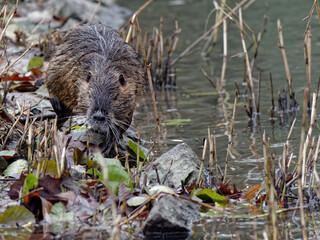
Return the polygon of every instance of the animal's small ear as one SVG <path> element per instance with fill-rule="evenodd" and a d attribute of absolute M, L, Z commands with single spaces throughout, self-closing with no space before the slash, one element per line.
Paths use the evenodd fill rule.
<path fill-rule="evenodd" d="M 119 80 L 121 86 L 125 86 L 126 84 L 126 82 L 124 76 L 121 74 L 120 73 Z"/>
<path fill-rule="evenodd" d="M 92 76 L 91 72 L 89 72 L 86 79 L 86 82 L 89 82 Z"/>

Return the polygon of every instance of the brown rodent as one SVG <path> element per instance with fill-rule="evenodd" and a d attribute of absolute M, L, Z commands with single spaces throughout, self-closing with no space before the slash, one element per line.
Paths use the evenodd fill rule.
<path fill-rule="evenodd" d="M 145 70 L 139 59 L 138 55 L 129 44 L 125 43 L 116 31 L 110 27 L 101 24 L 97 25 L 83 25 L 69 30 L 57 47 L 50 60 L 46 75 L 45 82 L 51 99 L 52 105 L 59 118 L 74 112 L 77 114 L 86 115 L 89 127 L 95 131 L 105 134 L 109 150 L 113 142 L 117 143 L 123 134 L 131 124 L 133 113 L 136 105 L 136 101 L 140 94 L 145 83 Z"/>

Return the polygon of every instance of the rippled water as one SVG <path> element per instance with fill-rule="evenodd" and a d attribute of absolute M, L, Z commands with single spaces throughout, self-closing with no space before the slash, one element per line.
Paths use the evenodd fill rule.
<path fill-rule="evenodd" d="M 235 93 L 235 81 L 240 87 L 240 93 L 238 101 L 234 129 L 234 136 L 228 173 L 228 177 L 241 189 L 262 182 L 263 168 L 261 136 L 264 130 L 271 143 L 271 151 L 275 156 L 277 167 L 279 156 L 282 152 L 282 144 L 286 138 L 294 116 L 289 113 L 287 124 L 280 124 L 280 119 L 276 119 L 272 125 L 270 118 L 271 99 L 269 73 L 272 73 L 276 107 L 278 92 L 287 87 L 286 78 L 282 56 L 278 45 L 277 18 L 282 20 L 285 47 L 293 81 L 293 85 L 299 106 L 302 106 L 303 93 L 306 82 L 306 68 L 304 60 L 303 37 L 307 22 L 302 20 L 309 14 L 313 1 L 289 0 L 271 0 L 267 1 L 256 1 L 248 9 L 243 12 L 244 21 L 252 28 L 256 36 L 262 30 L 265 15 L 268 19 L 266 30 L 262 39 L 253 73 L 255 89 L 257 89 L 259 72 L 262 72 L 261 96 L 259 122 L 254 129 L 250 127 L 249 120 L 244 107 L 248 101 L 245 88 L 242 84 L 244 76 L 244 57 L 231 57 L 242 52 L 242 48 L 239 30 L 233 23 L 228 24 L 228 59 L 223 97 L 219 97 L 199 69 L 203 68 L 215 80 L 220 79 L 222 62 L 222 38 L 220 29 L 219 40 L 209 58 L 205 59 L 200 55 L 205 42 L 200 44 L 186 57 L 177 63 L 177 90 L 159 91 L 156 94 L 161 120 L 172 119 L 191 119 L 187 124 L 180 126 L 162 126 L 161 133 L 157 133 L 151 100 L 148 94 L 143 98 L 135 116 L 135 126 L 141 132 L 141 136 L 146 139 L 152 138 L 157 143 L 156 150 L 159 155 L 180 142 L 188 143 L 200 157 L 203 138 L 207 137 L 208 127 L 216 133 L 217 143 L 217 153 L 220 166 L 224 166 Z M 174 56 L 181 52 L 204 32 L 206 19 L 213 6 L 212 1 L 198 0 L 160 0 L 153 3 L 140 14 L 139 21 L 143 31 L 152 31 L 152 27 L 158 24 L 160 16 L 164 17 L 164 32 L 170 34 L 174 28 L 174 20 L 178 19 L 182 32 L 179 36 L 179 44 Z M 320 25 L 315 12 L 311 22 L 312 44 L 312 69 L 311 92 L 316 90 L 319 75 L 320 63 Z M 299 108 L 290 147 L 297 156 L 299 146 L 301 119 L 301 107 Z M 119 3 L 133 10 L 137 9 L 143 2 L 138 0 L 120 0 Z M 234 227 L 239 231 L 243 231 L 248 228 L 252 229 L 252 223 Z M 228 231 L 224 225 L 219 239 L 231 238 L 223 235 Z M 249 47 L 252 41 L 247 38 L 247 45 L 250 50 L 250 60 L 253 55 L 253 49 Z M 263 229 L 266 222 L 262 221 L 256 225 L 258 229 Z M 209 20 L 209 27 L 214 23 L 214 14 Z M 315 128 L 313 132 L 316 137 L 319 133 L 319 129 Z M 229 5 L 234 6 L 235 1 L 228 1 Z"/>

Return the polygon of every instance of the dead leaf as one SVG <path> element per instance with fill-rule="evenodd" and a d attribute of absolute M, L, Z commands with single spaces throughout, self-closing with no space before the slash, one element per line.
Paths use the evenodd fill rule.
<path fill-rule="evenodd" d="M 258 190 L 262 187 L 260 186 L 262 185 L 258 184 L 256 185 L 255 185 L 249 188 L 245 194 L 240 198 L 244 199 L 249 200 L 253 198 L 255 195 L 257 191 L 260 191 Z"/>

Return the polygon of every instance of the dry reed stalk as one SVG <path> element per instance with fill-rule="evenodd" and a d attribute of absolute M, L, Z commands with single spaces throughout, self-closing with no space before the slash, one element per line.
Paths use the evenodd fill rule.
<path fill-rule="evenodd" d="M 200 170 L 199 173 L 196 185 L 199 186 L 203 170 L 203 169 L 205 158 L 207 146 L 207 141 L 208 143 L 207 139 L 204 139 L 203 148 L 201 162 Z"/>
<path fill-rule="evenodd" d="M 220 83 L 219 90 L 221 93 L 224 84 L 223 84 L 225 79 L 225 75 L 227 63 L 227 23 L 226 19 L 223 19 L 223 61 L 221 73 L 221 78 Z"/>
<path fill-rule="evenodd" d="M 315 0 L 316 8 L 319 22 L 320 24 L 320 14 L 319 1 L 317 0 Z"/>
<path fill-rule="evenodd" d="M 136 16 L 133 21 L 135 22 L 132 22 L 136 25 L 138 37 L 139 39 L 142 52 L 147 70 L 148 79 L 152 97 L 153 105 L 156 118 L 157 126 L 158 126 L 158 130 L 160 133 L 160 121 L 157 108 L 156 102 L 154 88 L 151 73 L 150 69 L 151 65 L 148 62 L 148 61 L 144 45 L 143 44 L 143 39 L 141 34 L 141 30 L 137 19 Z M 149 0 L 151 1 L 153 0 Z"/>
<path fill-rule="evenodd" d="M 226 0 L 220 0 L 220 6 L 222 6 L 215 9 L 217 9 L 216 14 L 216 22 L 219 22 L 222 18 L 223 15 L 222 8 L 223 10 L 226 4 Z M 212 34 L 213 36 L 213 42 L 211 43 L 215 44 L 217 42 L 218 36 L 218 28 L 215 28 Z M 219 5 L 215 2 L 217 1 L 214 1 L 215 5 Z"/>
<path fill-rule="evenodd" d="M 213 158 L 215 153 L 214 150 L 214 136 L 209 133 L 211 132 L 208 132 L 209 146 L 210 153 L 209 158 L 209 172 L 210 176 L 209 181 L 209 186 L 211 189 L 213 185 L 212 183 L 213 177 L 213 173 L 214 165 Z M 216 175 L 217 180 L 218 179 L 218 175 Z"/>
<path fill-rule="evenodd" d="M 130 21 L 130 25 L 127 36 L 126 41 L 128 44 L 130 41 L 131 37 L 134 24 L 136 18 L 141 12 L 142 11 L 154 0 L 150 0 L 148 1 L 139 8 L 133 15 Z"/>
<path fill-rule="evenodd" d="M 304 46 L 306 69 L 306 77 L 307 85 L 309 88 L 310 90 L 311 80 L 311 40 L 312 36 L 310 32 L 310 30 L 308 30 L 305 37 Z"/>
<path fill-rule="evenodd" d="M 317 104 L 316 99 L 316 94 L 314 91 L 313 95 L 313 99 L 311 113 L 310 123 L 308 131 L 305 142 L 304 143 L 302 155 L 302 163 L 301 182 L 303 187 L 305 187 L 306 175 L 306 170 L 307 166 L 306 161 L 306 155 L 307 149 L 309 146 L 309 142 L 312 135 L 313 126 L 315 121 L 316 115 L 316 108 Z"/>
<path fill-rule="evenodd" d="M 6 31 L 9 24 L 14 16 L 14 15 L 16 12 L 18 5 L 18 0 L 16 2 L 16 4 L 13 10 L 12 11 L 10 16 L 5 26 L 1 32 L 0 37 L 0 42 L 1 42 Z M 3 21 L 5 21 L 5 17 L 4 16 Z M 0 75 L 2 75 L 1 73 Z"/>
<path fill-rule="evenodd" d="M 259 113 L 260 107 L 260 102 L 261 88 L 262 74 L 263 73 L 259 72 L 258 85 L 258 89 L 257 104 L 257 113 Z"/>
<path fill-rule="evenodd" d="M 138 188 L 140 188 L 140 170 L 142 169 L 140 165 L 140 132 L 138 132 L 138 136 L 137 153 L 136 166 L 136 170 L 137 172 L 135 173 L 136 175 L 135 181 L 137 189 Z"/>
<path fill-rule="evenodd" d="M 309 15 L 305 18 L 303 20 L 309 19 L 308 20 L 304 34 L 304 38 L 306 38 L 307 32 L 310 28 L 310 25 L 312 17 L 313 12 L 315 7 L 316 7 L 317 12 L 319 20 L 319 24 L 320 22 L 320 12 L 318 2 L 318 0 L 314 0 L 313 4 L 309 12 Z"/>
<path fill-rule="evenodd" d="M 258 51 L 259 47 L 262 37 L 266 30 L 265 31 L 268 20 L 268 17 L 264 16 L 264 22 L 263 26 L 261 30 L 258 34 L 255 46 L 255 51 L 253 57 L 251 61 L 251 66 L 250 64 L 251 70 L 252 71 L 256 60 L 258 55 Z"/>
<path fill-rule="evenodd" d="M 270 158 L 270 139 L 268 138 L 266 142 L 266 138 L 265 133 L 264 131 L 262 138 L 263 151 L 264 163 L 264 167 L 266 175 L 265 177 L 266 193 L 267 198 L 266 200 L 268 203 L 269 208 L 268 209 L 268 216 L 267 214 L 268 219 L 271 223 L 273 231 L 269 234 L 273 237 L 270 239 L 272 239 L 276 240 L 278 231 L 277 228 L 277 217 L 275 207 L 276 202 L 275 199 L 274 175 L 274 170 L 272 162 Z"/>
<path fill-rule="evenodd" d="M 215 88 L 217 87 L 215 85 L 207 73 L 203 68 L 200 68 L 201 71 L 206 78 L 214 89 Z"/>
<path fill-rule="evenodd" d="M 15 125 L 19 126 L 16 124 L 19 124 L 19 121 L 23 113 L 22 112 L 13 124 L 10 129 L 6 136 L 4 141 L 1 147 L 1 150 L 5 150 L 4 149 L 8 140 L 10 136 L 13 132 L 15 127 L 17 126 Z"/>
<path fill-rule="evenodd" d="M 6 72 L 17 62 L 33 47 L 33 43 L 32 42 L 28 49 L 17 58 L 13 63 L 8 66 L 7 66 L 1 71 L 0 76 L 4 73 Z"/>
<path fill-rule="evenodd" d="M 216 176 L 217 182 L 219 178 L 220 180 L 219 176 L 219 172 L 220 172 L 220 176 L 222 176 L 222 172 L 218 164 L 217 150 L 216 145 L 216 135 L 214 130 L 213 134 L 213 138 L 214 150 L 215 164 L 216 172 Z"/>
<path fill-rule="evenodd" d="M 232 12 L 230 11 L 229 10 L 228 14 L 223 17 L 220 21 L 216 23 L 207 31 L 201 36 L 197 39 L 181 53 L 171 62 L 171 66 L 172 66 L 182 58 L 191 50 L 204 39 L 216 28 L 220 26 L 223 22 L 223 19 L 228 19 Z M 232 9 L 232 11 L 236 11 L 248 1 L 249 0 L 242 0 L 237 6 Z"/>
<path fill-rule="evenodd" d="M 316 188 L 314 184 L 315 180 L 319 185 L 320 180 L 316 169 L 319 152 L 320 142 L 320 135 L 319 135 L 313 159 L 312 179 L 312 183 L 311 185 L 314 190 Z M 318 193 L 318 191 L 316 191 L 316 192 L 318 196 L 319 199 L 320 197 Z"/>
<path fill-rule="evenodd" d="M 226 155 L 225 164 L 224 174 L 223 183 L 225 183 L 226 179 L 228 164 L 228 160 L 231 149 L 232 141 L 233 139 L 234 123 L 236 111 L 236 108 L 238 96 L 238 92 L 236 91 L 234 103 L 233 112 L 232 120 L 231 124 L 230 133 L 228 141 L 228 146 Z"/>
<path fill-rule="evenodd" d="M 240 33 L 243 50 L 245 55 L 246 68 L 247 78 L 248 76 L 247 80 L 251 94 L 252 105 L 254 114 L 253 115 L 257 113 L 256 102 L 255 98 L 253 82 L 252 77 L 252 73 L 251 71 L 249 58 L 246 46 L 244 35 L 243 25 L 242 14 L 242 10 L 240 6 L 239 11 L 239 17 L 240 29 Z"/>
<path fill-rule="evenodd" d="M 284 45 L 283 35 L 282 31 L 282 27 L 280 19 L 277 20 L 278 36 L 278 47 L 280 48 L 282 55 L 285 68 L 286 75 L 287 79 L 288 89 L 289 87 L 289 94 L 291 98 L 293 92 L 292 83 L 292 79 L 288 62 Z"/>

